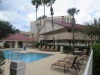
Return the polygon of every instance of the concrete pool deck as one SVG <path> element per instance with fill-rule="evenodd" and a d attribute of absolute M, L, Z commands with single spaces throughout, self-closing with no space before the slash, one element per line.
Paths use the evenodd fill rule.
<path fill-rule="evenodd" d="M 75 71 L 71 69 L 69 70 L 73 72 L 74 73 L 72 73 L 68 71 L 67 70 L 65 74 L 63 71 L 63 68 L 57 67 L 55 67 L 51 69 L 51 64 L 55 62 L 60 59 L 61 59 L 67 55 L 60 52 L 55 52 L 41 51 L 34 49 L 28 49 L 25 51 L 20 51 L 23 53 L 32 52 L 41 53 L 52 54 L 54 54 L 50 56 L 36 61 L 29 63 L 25 63 L 26 67 L 25 71 L 25 75 L 76 75 L 74 74 L 75 72 Z M 10 72 L 9 74 L 10 70 L 9 69 L 11 60 L 7 61 L 9 60 L 6 60 L 6 63 L 4 67 L 5 71 L 5 75 L 10 75 Z M 86 64 L 81 67 L 81 71 L 78 71 L 78 75 L 83 75 L 83 74 L 85 67 Z"/>

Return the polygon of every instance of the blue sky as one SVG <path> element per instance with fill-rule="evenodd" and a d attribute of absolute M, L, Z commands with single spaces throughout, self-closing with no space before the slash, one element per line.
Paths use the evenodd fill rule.
<path fill-rule="evenodd" d="M 31 0 L 0 0 L 1 1 L 0 6 L 0 19 L 3 20 L 9 21 L 12 25 L 18 29 L 22 30 L 23 31 L 30 31 L 30 22 L 35 20 L 35 5 L 34 7 L 31 3 Z M 76 22 L 80 24 L 84 24 L 84 22 L 88 22 L 92 20 L 94 19 L 92 18 L 99 18 L 100 16 L 100 12 L 99 8 L 100 10 L 99 3 L 100 5 L 100 0 L 56 0 L 55 4 L 53 4 L 54 12 L 54 16 L 59 16 L 68 15 L 67 12 L 68 9 L 74 7 L 80 10 L 79 14 L 75 16 L 76 18 Z M 43 14 L 43 6 L 40 6 L 38 9 L 38 16 L 42 16 Z M 50 7 L 46 7 L 46 14 L 49 18 L 50 16 Z"/>

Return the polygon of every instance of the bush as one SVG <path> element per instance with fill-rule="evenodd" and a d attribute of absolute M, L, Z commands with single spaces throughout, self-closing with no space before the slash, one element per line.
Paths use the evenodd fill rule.
<path fill-rule="evenodd" d="M 34 44 L 34 47 L 38 48 L 40 44 L 42 47 L 43 45 L 47 46 L 47 43 L 41 42 L 37 43 L 36 41 Z"/>
<path fill-rule="evenodd" d="M 63 49 L 64 53 L 68 53 L 72 52 L 72 50 L 71 46 L 63 46 Z"/>
<path fill-rule="evenodd" d="M 92 45 L 93 51 L 93 74 L 91 75 L 99 75 L 100 73 L 100 64 L 99 66 L 100 62 L 100 43 L 96 43 L 98 44 L 94 44 Z"/>
<path fill-rule="evenodd" d="M 5 59 L 3 51 L 0 51 L 0 75 L 4 75 L 4 69 L 3 71 L 2 67 L 5 63 L 4 59 L 5 61 Z"/>
<path fill-rule="evenodd" d="M 9 45 L 6 41 L 4 44 L 4 48 L 9 48 Z"/>
<path fill-rule="evenodd" d="M 36 46 L 36 48 L 41 44 L 36 42 L 32 45 L 34 45 L 35 48 Z"/>

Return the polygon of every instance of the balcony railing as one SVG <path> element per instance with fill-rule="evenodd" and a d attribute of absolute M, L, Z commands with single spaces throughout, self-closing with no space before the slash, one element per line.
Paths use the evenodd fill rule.
<path fill-rule="evenodd" d="M 62 45 L 73 46 L 73 44 L 71 43 L 57 43 L 59 42 L 55 43 L 55 45 Z M 86 45 L 85 44 L 77 43 L 75 43 L 75 46 L 84 46 Z M 53 45 L 53 43 L 48 43 L 48 45 Z M 88 45 L 87 43 L 86 46 L 89 46 Z"/>
<path fill-rule="evenodd" d="M 91 48 L 91 51 L 90 56 L 88 61 L 83 75 L 92 75 L 92 66 L 93 62 L 92 64 L 93 60 L 93 50 Z"/>

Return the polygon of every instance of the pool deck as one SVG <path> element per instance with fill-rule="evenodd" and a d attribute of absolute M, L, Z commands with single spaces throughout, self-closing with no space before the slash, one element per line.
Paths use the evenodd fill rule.
<path fill-rule="evenodd" d="M 32 52 L 41 53 L 52 54 L 54 54 L 50 56 L 36 61 L 29 63 L 25 63 L 26 67 L 25 71 L 25 75 L 76 75 L 74 74 L 75 72 L 75 71 L 71 69 L 68 69 L 72 72 L 66 71 L 66 73 L 64 73 L 62 68 L 58 67 L 55 67 L 51 69 L 51 64 L 55 62 L 60 59 L 64 58 L 67 54 L 64 54 L 60 52 L 54 52 L 42 51 L 34 49 L 28 49 L 25 51 L 20 51 L 23 53 Z M 4 67 L 5 71 L 5 75 L 10 75 L 9 71 L 11 71 L 9 69 L 11 60 L 7 61 L 9 60 L 6 60 L 6 63 Z M 78 71 L 78 75 L 83 75 L 84 70 L 86 65 L 86 61 L 85 64 L 82 66 L 80 71 Z"/>

